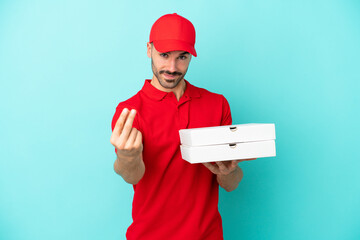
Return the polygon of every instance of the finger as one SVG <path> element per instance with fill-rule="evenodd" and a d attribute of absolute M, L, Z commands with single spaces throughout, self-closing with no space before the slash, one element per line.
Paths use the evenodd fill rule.
<path fill-rule="evenodd" d="M 142 134 L 138 129 L 136 138 L 134 142 L 134 146 L 135 148 L 139 148 L 142 144 Z"/>
<path fill-rule="evenodd" d="M 125 144 L 127 141 L 132 128 L 132 125 L 136 114 L 136 110 L 134 109 L 132 109 L 129 114 L 127 118 L 122 131 L 120 135 L 119 140 L 122 144 L 120 145 L 125 145 Z"/>
<path fill-rule="evenodd" d="M 241 161 L 245 161 L 256 160 L 256 158 L 253 158 L 249 159 L 244 159 Z"/>
<path fill-rule="evenodd" d="M 233 162 L 232 160 L 231 167 L 234 168 L 235 168 L 241 160 L 234 160 Z"/>
<path fill-rule="evenodd" d="M 124 123 L 129 111 L 127 108 L 124 108 L 121 113 L 115 125 L 112 133 L 110 139 L 110 143 L 114 146 L 116 147 L 118 143 L 119 137 L 121 134 Z"/>
<path fill-rule="evenodd" d="M 220 173 L 227 173 L 228 171 L 228 169 L 223 162 L 218 161 L 218 162 L 215 163 L 219 166 L 217 167 L 219 167 Z"/>
<path fill-rule="evenodd" d="M 137 131 L 139 131 L 135 128 L 132 128 L 127 141 L 125 144 L 124 148 L 126 149 L 130 149 L 134 147 L 134 143 L 137 135 Z"/>
<path fill-rule="evenodd" d="M 126 119 L 129 112 L 130 111 L 126 108 L 124 108 L 121 113 L 115 125 L 113 132 L 114 133 L 118 136 L 121 134 L 122 130 L 123 127 Z"/>
<path fill-rule="evenodd" d="M 207 167 L 212 173 L 216 174 L 220 173 L 219 172 L 218 168 L 214 165 L 210 163 L 204 163 L 202 164 L 206 166 L 204 167 Z"/>

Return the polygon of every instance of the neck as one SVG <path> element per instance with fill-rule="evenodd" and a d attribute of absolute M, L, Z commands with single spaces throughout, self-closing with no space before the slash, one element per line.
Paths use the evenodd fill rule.
<path fill-rule="evenodd" d="M 184 93 L 186 88 L 186 83 L 184 79 L 181 80 L 176 87 L 171 89 L 165 88 L 162 86 L 160 84 L 158 80 L 154 75 L 151 81 L 151 84 L 156 88 L 159 90 L 166 92 L 173 92 L 177 99 L 179 101 L 181 97 Z"/>

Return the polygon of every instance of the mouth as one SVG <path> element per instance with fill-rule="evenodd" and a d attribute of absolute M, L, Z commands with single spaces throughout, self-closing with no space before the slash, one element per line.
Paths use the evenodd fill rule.
<path fill-rule="evenodd" d="M 172 75 L 164 73 L 165 74 L 163 74 L 166 79 L 174 79 L 177 77 L 174 75 Z"/>

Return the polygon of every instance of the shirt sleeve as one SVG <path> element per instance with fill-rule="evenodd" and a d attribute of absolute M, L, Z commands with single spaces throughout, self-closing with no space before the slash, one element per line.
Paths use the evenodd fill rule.
<path fill-rule="evenodd" d="M 132 127 L 135 128 L 141 132 L 142 132 L 140 128 L 139 121 L 139 114 L 138 110 L 135 108 L 130 106 L 126 106 L 126 105 L 120 103 L 117 107 L 114 115 L 112 119 L 111 126 L 112 132 L 114 129 L 115 125 L 117 121 L 120 116 L 120 115 L 124 108 L 128 108 L 129 110 L 134 109 L 136 109 L 137 111 Z M 115 147 L 115 152 L 117 152 L 116 148 Z"/>
<path fill-rule="evenodd" d="M 232 119 L 231 112 L 229 104 L 227 100 L 224 96 L 222 96 L 223 100 L 222 107 L 222 114 L 221 125 L 232 125 Z"/>

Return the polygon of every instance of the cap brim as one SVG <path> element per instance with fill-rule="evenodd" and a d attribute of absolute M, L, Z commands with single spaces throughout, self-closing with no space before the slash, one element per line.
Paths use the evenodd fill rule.
<path fill-rule="evenodd" d="M 153 42 L 155 49 L 159 52 L 181 51 L 185 51 L 190 53 L 191 54 L 195 57 L 197 56 L 197 54 L 194 47 L 190 44 L 189 43 L 177 40 L 154 40 Z"/>

